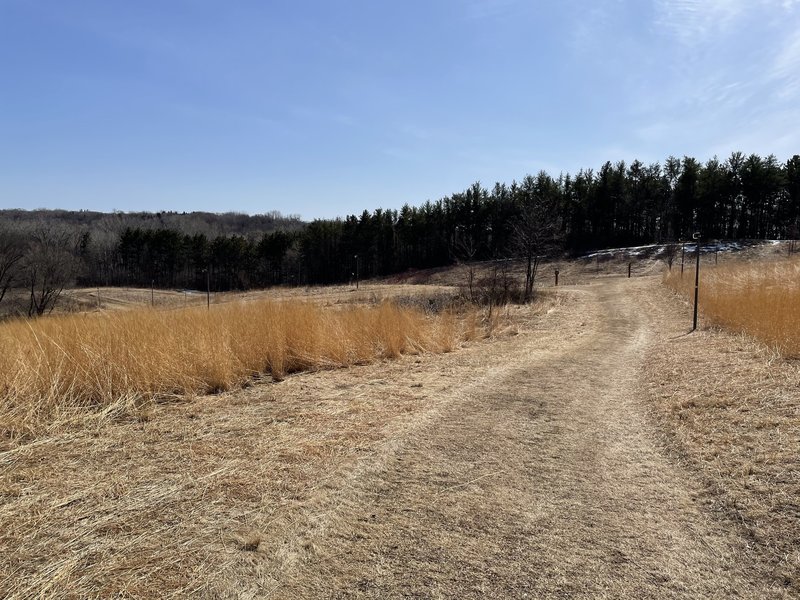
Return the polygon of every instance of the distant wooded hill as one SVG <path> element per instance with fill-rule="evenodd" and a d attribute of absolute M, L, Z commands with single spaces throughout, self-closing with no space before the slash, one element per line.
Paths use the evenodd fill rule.
<path fill-rule="evenodd" d="M 36 210 L 0 209 L 0 223 L 9 226 L 28 228 L 39 223 L 43 222 L 99 234 L 109 232 L 117 235 L 126 229 L 171 229 L 192 235 L 201 234 L 212 238 L 221 235 L 241 235 L 250 237 L 277 230 L 297 230 L 305 225 L 296 215 L 285 216 L 276 211 L 254 215 L 233 212 L 223 213 L 195 212 L 117 212 L 107 213 L 94 211 Z"/>
<path fill-rule="evenodd" d="M 443 266 L 454 262 L 512 257 L 531 259 L 546 252 L 578 252 L 594 248 L 632 245 L 687 239 L 697 230 L 707 238 L 744 239 L 796 239 L 800 228 L 800 155 L 781 163 L 773 156 L 744 155 L 738 152 L 723 160 L 714 158 L 702 163 L 691 157 L 669 158 L 662 164 L 607 162 L 597 171 L 589 169 L 556 177 L 544 172 L 507 184 L 496 183 L 490 190 L 477 183 L 444 199 L 395 210 L 376 209 L 340 219 L 306 222 L 274 212 L 261 215 L 194 213 L 116 213 L 0 210 L 0 302 L 8 289 L 27 289 L 29 315 L 47 312 L 52 291 L 76 281 L 83 285 L 117 285 L 204 288 L 208 279 L 213 290 L 243 289 L 278 284 L 325 284 L 394 273 L 408 269 Z"/>

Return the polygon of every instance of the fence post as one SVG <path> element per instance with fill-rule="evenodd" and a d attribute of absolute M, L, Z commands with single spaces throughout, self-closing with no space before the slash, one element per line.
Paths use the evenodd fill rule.
<path fill-rule="evenodd" d="M 628 278 L 631 278 L 631 274 L 632 262 L 629 262 L 628 265 Z"/>

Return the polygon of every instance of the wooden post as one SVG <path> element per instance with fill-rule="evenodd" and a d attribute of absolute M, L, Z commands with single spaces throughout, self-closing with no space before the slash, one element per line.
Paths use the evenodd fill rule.
<path fill-rule="evenodd" d="M 632 262 L 629 262 L 628 267 L 628 278 L 631 278 L 631 274 Z"/>
<path fill-rule="evenodd" d="M 555 286 L 558 286 L 559 276 L 559 269 L 555 269 L 554 271 L 555 279 Z"/>

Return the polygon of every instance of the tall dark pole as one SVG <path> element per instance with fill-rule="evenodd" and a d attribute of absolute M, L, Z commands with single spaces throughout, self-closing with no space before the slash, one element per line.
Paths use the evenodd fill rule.
<path fill-rule="evenodd" d="M 356 271 L 356 288 L 358 291 L 359 287 L 359 257 L 358 255 L 354 255 Z"/>
<path fill-rule="evenodd" d="M 154 280 L 151 280 L 151 306 L 154 306 Z"/>
<path fill-rule="evenodd" d="M 694 300 L 693 323 L 692 331 L 697 330 L 698 312 L 699 284 L 700 252 L 700 233 L 696 232 L 693 236 L 697 241 L 696 252 L 696 261 L 695 284 Z"/>

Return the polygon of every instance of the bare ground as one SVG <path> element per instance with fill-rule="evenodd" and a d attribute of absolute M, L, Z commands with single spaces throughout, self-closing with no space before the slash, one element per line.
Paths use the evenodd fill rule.
<path fill-rule="evenodd" d="M 50 438 L 0 455 L 0 597 L 165 596 L 311 598 L 325 597 L 674 598 L 798 598 L 797 589 L 774 573 L 774 562 L 745 523 L 706 499 L 715 493 L 694 445 L 681 446 L 651 401 L 656 371 L 647 363 L 679 325 L 655 279 L 602 278 L 590 285 L 562 291 L 560 302 L 541 315 L 514 310 L 517 334 L 477 343 L 445 356 L 412 357 L 344 370 L 295 376 L 278 384 L 256 385 L 242 392 L 157 408 L 147 419 Z"/>

